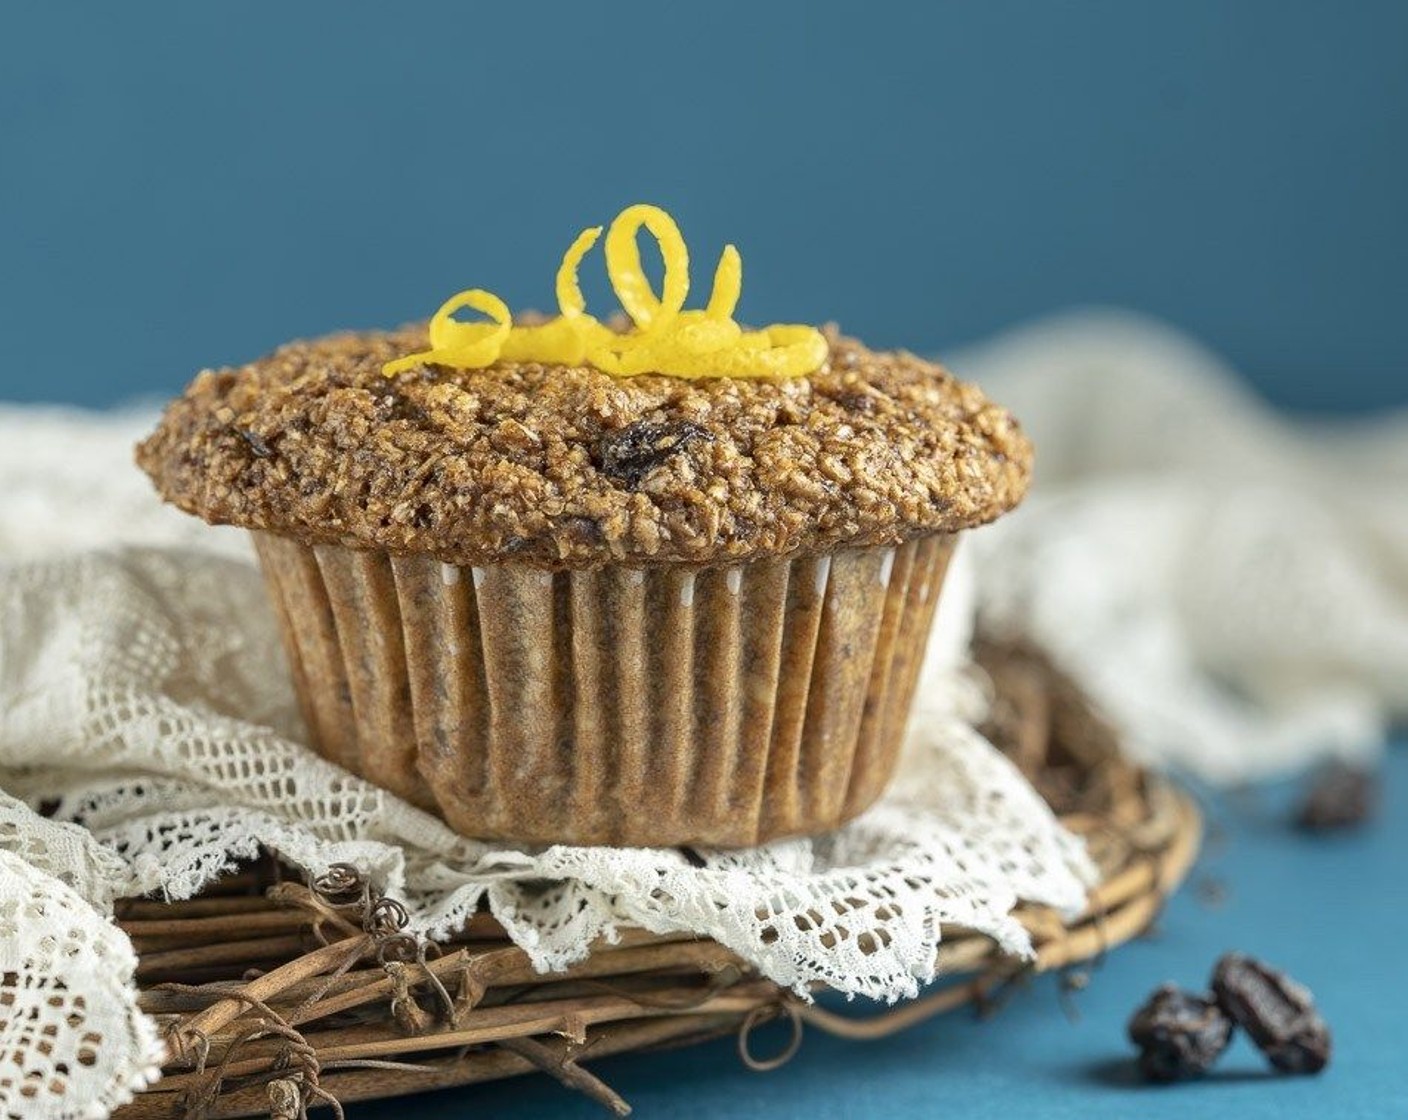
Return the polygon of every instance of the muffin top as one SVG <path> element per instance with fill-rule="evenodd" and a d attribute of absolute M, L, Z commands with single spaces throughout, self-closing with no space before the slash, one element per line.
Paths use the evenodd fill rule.
<path fill-rule="evenodd" d="M 939 366 L 902 352 L 876 352 L 831 331 L 826 362 L 808 376 L 783 379 L 614 377 L 594 367 L 504 360 L 477 370 L 422 363 L 387 375 L 382 366 L 426 345 L 425 326 L 390 332 L 343 334 L 288 345 L 246 366 L 201 373 L 137 450 L 137 459 L 167 501 L 210 522 L 265 530 L 307 541 L 425 554 L 454 565 L 518 563 L 554 569 L 674 563 L 708 565 L 857 546 L 891 545 L 922 534 L 956 531 L 992 520 L 1018 503 L 1029 481 L 1032 448 L 1012 416 Z"/>

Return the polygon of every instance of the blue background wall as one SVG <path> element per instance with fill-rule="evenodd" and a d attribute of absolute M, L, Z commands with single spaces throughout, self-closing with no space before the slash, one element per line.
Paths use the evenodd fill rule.
<path fill-rule="evenodd" d="M 1408 3 L 1149 1 L 800 4 L 266 4 L 7 5 L 0 17 L 0 397 L 105 403 L 177 389 L 197 367 L 248 358 L 291 336 L 419 318 L 459 286 L 487 284 L 519 308 L 550 303 L 552 268 L 571 234 L 634 200 L 658 201 L 676 212 L 699 260 L 712 261 L 725 238 L 740 243 L 748 269 L 741 315 L 756 320 L 834 318 L 874 343 L 942 351 L 1034 314 L 1091 302 L 1130 306 L 1168 318 L 1229 355 L 1275 401 L 1298 408 L 1370 408 L 1408 401 Z"/>

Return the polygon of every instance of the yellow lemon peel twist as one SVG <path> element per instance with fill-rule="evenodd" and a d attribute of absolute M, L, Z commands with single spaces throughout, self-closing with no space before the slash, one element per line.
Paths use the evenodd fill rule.
<path fill-rule="evenodd" d="M 386 363 L 382 371 L 388 375 L 417 366 L 428 360 L 461 368 L 484 368 L 498 360 L 504 345 L 513 331 L 511 312 L 499 297 L 483 289 L 472 289 L 458 293 L 442 304 L 430 321 L 429 332 L 432 349 L 425 353 L 412 355 Z M 454 314 L 465 307 L 490 315 L 491 323 L 466 323 L 455 319 Z"/>
<path fill-rule="evenodd" d="M 484 368 L 502 359 L 568 365 L 589 364 L 610 375 L 624 377 L 652 373 L 684 378 L 722 377 L 782 379 L 803 376 L 823 366 L 829 352 L 825 337 L 812 326 L 780 324 L 746 332 L 733 318 L 742 287 L 742 260 L 732 244 L 725 246 L 715 270 L 710 298 L 703 310 L 684 310 L 689 288 L 688 247 L 673 219 L 658 207 L 638 203 L 623 210 L 606 231 L 604 251 L 609 282 L 634 326 L 618 333 L 588 314 L 578 279 L 579 266 L 601 237 L 603 227 L 591 227 L 579 234 L 565 253 L 554 283 L 559 316 L 539 325 L 515 325 L 504 301 L 480 288 L 458 293 L 441 306 L 430 322 L 430 349 L 387 362 L 382 369 L 387 376 L 429 363 L 464 369 Z M 643 269 L 637 237 L 642 227 L 656 240 L 664 265 L 664 276 L 658 296 Z M 453 316 L 466 308 L 488 315 L 489 322 L 462 322 Z"/>

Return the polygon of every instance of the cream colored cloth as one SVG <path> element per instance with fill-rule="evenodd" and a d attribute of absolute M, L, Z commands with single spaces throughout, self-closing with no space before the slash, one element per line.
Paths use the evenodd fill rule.
<path fill-rule="evenodd" d="M 1290 772 L 1328 754 L 1363 756 L 1378 751 L 1389 723 L 1408 718 L 1408 413 L 1359 421 L 1292 422 L 1257 400 L 1223 362 L 1190 340 L 1145 319 L 1111 312 L 1064 316 L 1009 333 L 954 360 L 959 374 L 974 377 L 1022 419 L 1038 446 L 1036 485 L 1022 509 L 975 537 L 985 617 L 1031 634 L 1057 655 L 1125 730 L 1130 750 L 1140 758 L 1225 785 Z"/>

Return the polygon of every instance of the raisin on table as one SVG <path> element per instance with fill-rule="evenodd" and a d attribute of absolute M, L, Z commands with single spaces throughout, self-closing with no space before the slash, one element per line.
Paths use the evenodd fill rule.
<path fill-rule="evenodd" d="M 1295 822 L 1300 829 L 1313 832 L 1323 832 L 1350 829 L 1363 825 L 1373 817 L 1377 806 L 1378 792 L 1376 775 L 1370 770 L 1342 762 L 1335 762 L 1324 767 L 1317 773 L 1296 813 Z"/>
<path fill-rule="evenodd" d="M 1232 1032 L 1232 1023 L 1215 1001 L 1207 996 L 1185 992 L 1168 983 L 1155 991 L 1131 1019 L 1127 1029 L 1130 1040 L 1140 1048 L 1139 1069 L 1150 1080 L 1168 1082 L 1200 1076 L 1208 1070 L 1227 1048 Z"/>
<path fill-rule="evenodd" d="M 1241 953 L 1228 953 L 1219 960 L 1212 978 L 1213 991 L 1221 1008 L 1243 1028 L 1276 1068 L 1286 1073 L 1317 1073 L 1328 1064 L 1332 1047 L 1329 1029 L 1319 1014 L 1309 990 L 1279 971 L 1261 961 Z"/>

